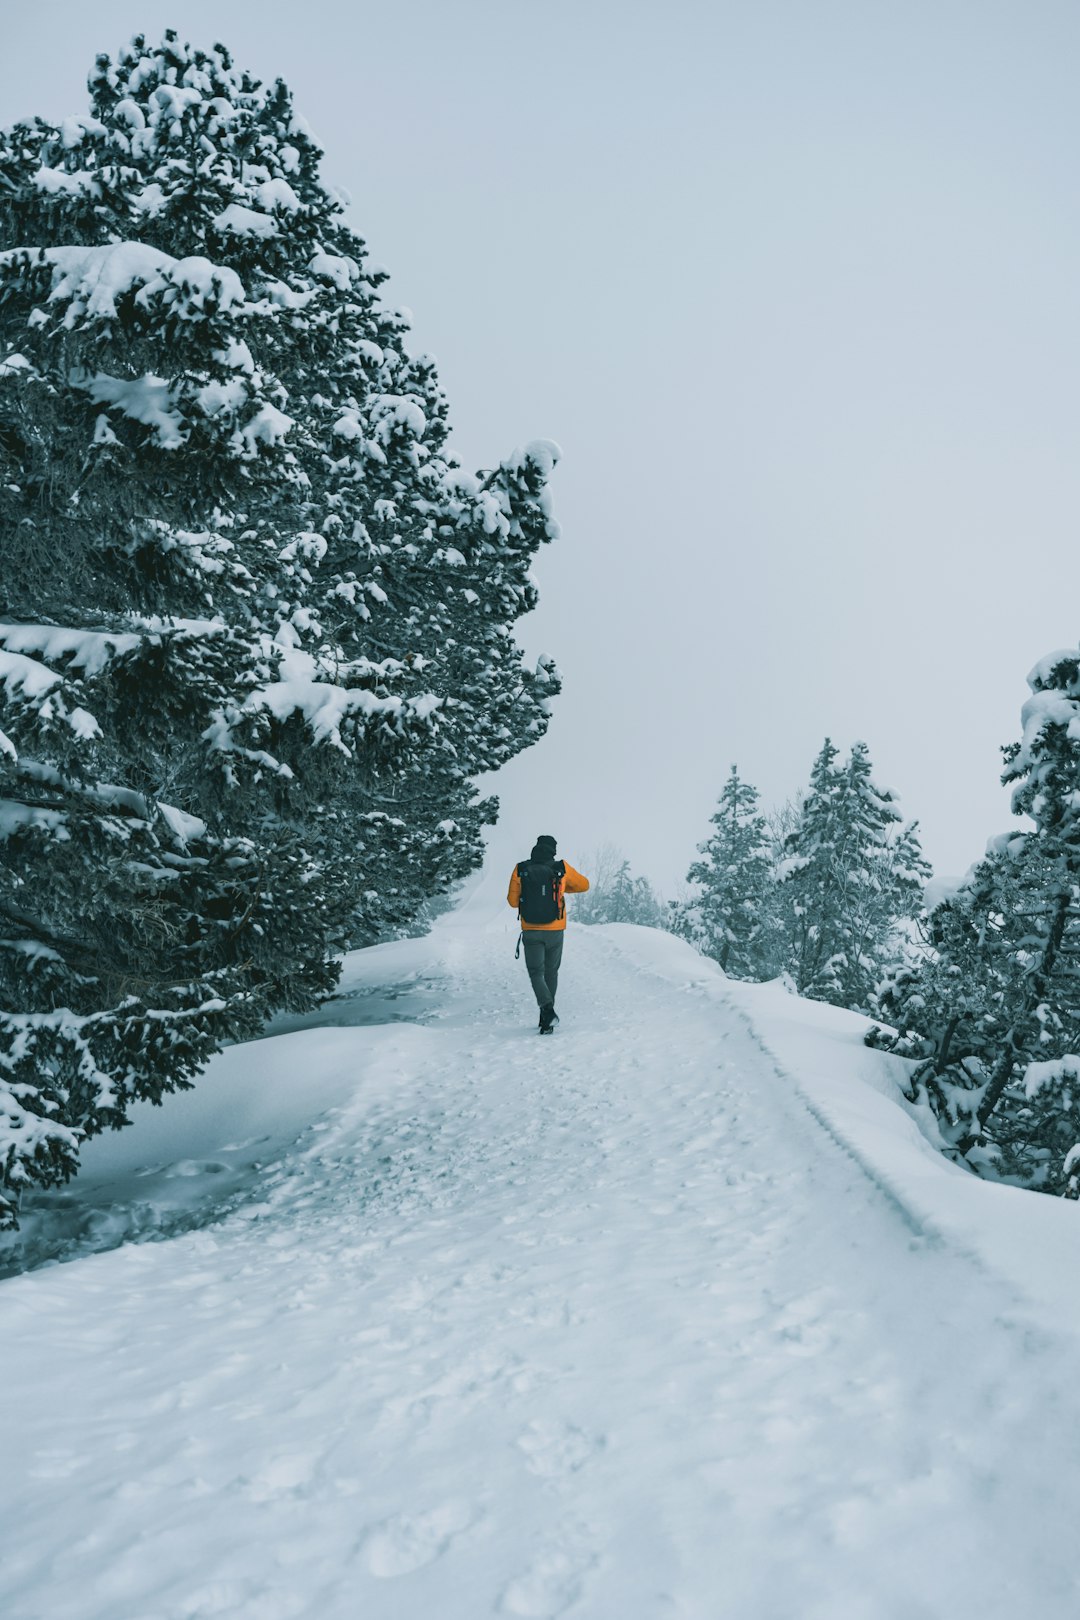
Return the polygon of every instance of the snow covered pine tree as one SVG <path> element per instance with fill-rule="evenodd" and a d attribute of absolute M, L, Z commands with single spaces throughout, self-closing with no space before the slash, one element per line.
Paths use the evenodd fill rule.
<path fill-rule="evenodd" d="M 793 911 L 793 932 L 789 944 L 789 968 L 799 993 L 855 1010 L 867 1009 L 875 988 L 896 959 L 902 922 L 915 916 L 930 869 L 922 855 L 915 823 L 903 824 L 892 794 L 874 785 L 867 746 L 856 742 L 846 765 L 837 765 L 837 749 L 827 738 L 813 766 L 809 790 L 802 804 L 796 828 L 789 837 L 783 879 Z"/>
<path fill-rule="evenodd" d="M 711 820 L 713 831 L 699 849 L 700 859 L 691 864 L 686 878 L 697 890 L 693 898 L 678 908 L 677 929 L 733 978 L 765 980 L 776 970 L 770 898 L 773 885 L 771 842 L 767 820 L 758 808 L 759 790 L 741 779 L 733 764 Z"/>
<path fill-rule="evenodd" d="M 1013 783 L 1013 809 L 1031 818 L 1035 828 L 993 839 L 987 855 L 931 918 L 931 949 L 917 969 L 899 978 L 881 998 L 881 1014 L 896 1026 L 896 1033 L 871 1031 L 870 1042 L 923 1060 L 912 1076 L 913 1090 L 926 1092 L 947 1138 L 980 1172 L 1073 1198 L 1080 1197 L 1080 727 L 1080 652 L 1068 650 L 1044 658 L 1028 676 L 1032 694 L 1024 708 L 1022 740 L 1006 749 L 1005 783 Z"/>
<path fill-rule="evenodd" d="M 319 178 L 320 153 L 281 82 L 266 87 L 235 69 L 225 49 L 193 50 L 169 31 L 159 46 L 138 37 L 115 61 L 97 60 L 90 116 L 20 125 L 0 137 L 0 999 L 0 1225 L 14 1221 L 21 1190 L 71 1175 L 83 1136 L 124 1123 L 128 1103 L 186 1085 L 222 1039 L 252 1033 L 274 1007 L 307 1007 L 335 982 L 334 952 L 399 929 L 479 860 L 479 828 L 495 814 L 470 781 L 542 736 L 559 677 L 548 660 L 525 670 L 512 624 L 536 599 L 527 568 L 538 546 L 555 535 L 546 486 L 558 449 L 541 441 L 472 479 L 447 456 L 446 406 L 431 360 L 407 355 L 404 319 L 379 297 L 383 279 Z"/>

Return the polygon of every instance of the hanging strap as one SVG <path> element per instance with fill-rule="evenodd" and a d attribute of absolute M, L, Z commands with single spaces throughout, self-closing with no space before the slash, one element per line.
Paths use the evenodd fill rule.
<path fill-rule="evenodd" d="M 522 946 L 523 932 L 519 932 L 519 936 L 515 953 L 515 960 L 519 959 Z"/>

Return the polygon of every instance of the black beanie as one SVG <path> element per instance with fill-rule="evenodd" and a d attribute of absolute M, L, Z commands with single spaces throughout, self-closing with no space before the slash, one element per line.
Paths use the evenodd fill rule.
<path fill-rule="evenodd" d="M 537 838 L 533 848 L 531 858 L 537 860 L 550 860 L 554 858 L 556 851 L 556 838 L 546 835 L 542 835 Z"/>

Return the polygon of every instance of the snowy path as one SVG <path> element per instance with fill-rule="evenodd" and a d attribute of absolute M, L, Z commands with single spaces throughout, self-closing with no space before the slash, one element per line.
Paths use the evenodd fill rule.
<path fill-rule="evenodd" d="M 355 1106 L 332 1117 L 265 1178 L 262 1202 L 208 1230 L 47 1269 L 0 1285 L 3 1433 L 1 1613 L 9 1620 L 481 1620 L 496 1615 L 626 1620 L 972 1620 L 1079 1613 L 1080 1413 L 1073 1346 L 1009 1320 L 1009 1291 L 969 1259 L 926 1237 L 818 1124 L 734 1010 L 640 969 L 601 931 L 577 930 L 567 946 L 562 1030 L 548 1042 L 528 1031 L 524 979 L 502 936 L 462 927 L 444 934 L 451 972 L 439 1020 L 363 1031 L 364 1079 Z"/>

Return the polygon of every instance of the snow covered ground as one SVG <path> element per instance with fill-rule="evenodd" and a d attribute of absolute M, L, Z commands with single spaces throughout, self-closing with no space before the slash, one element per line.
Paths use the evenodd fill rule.
<path fill-rule="evenodd" d="M 1080 1418 L 1077 1206 L 978 1183 L 937 1156 L 894 1085 L 895 1065 L 859 1045 L 860 1020 L 759 987 L 735 986 L 670 936 L 620 926 L 570 932 L 556 1037 L 539 1041 L 507 911 L 484 887 L 429 937 L 352 957 L 340 997 L 319 1014 L 217 1058 L 198 1089 L 88 1150 L 85 1177 L 29 1220 L 20 1260 L 80 1255 L 0 1282 L 0 1613 L 8 1620 L 469 1620 L 502 1615 L 606 1620 L 1064 1620 L 1079 1613 Z"/>

